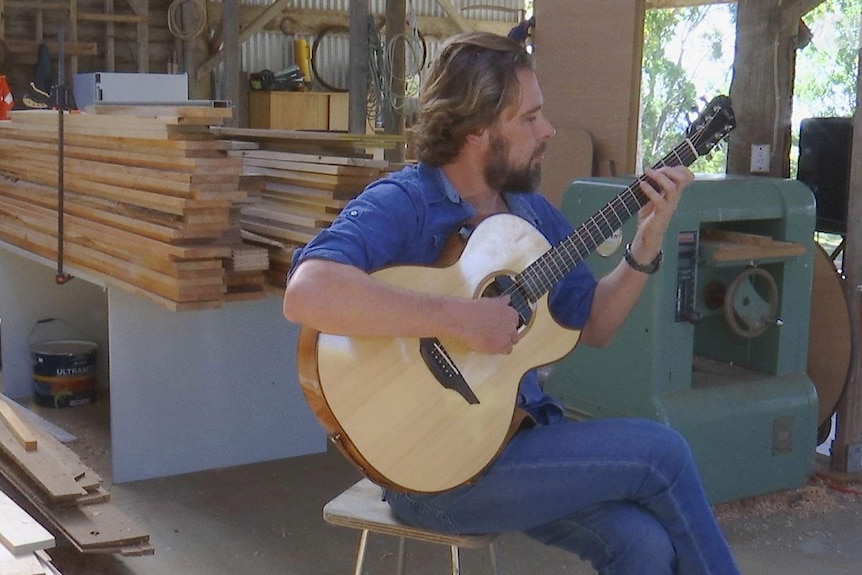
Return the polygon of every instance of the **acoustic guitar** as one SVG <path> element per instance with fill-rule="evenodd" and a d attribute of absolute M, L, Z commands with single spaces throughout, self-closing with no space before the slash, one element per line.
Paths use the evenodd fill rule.
<path fill-rule="evenodd" d="M 486 355 L 469 350 L 460 340 L 441 338 L 376 338 L 333 335 L 303 327 L 300 333 L 298 355 L 299 379 L 307 401 L 332 440 L 373 482 L 413 492 L 440 492 L 468 482 L 489 465 L 505 445 L 513 419 L 520 380 L 528 370 L 556 361 L 574 348 L 580 332 L 563 328 L 551 316 L 547 302 L 549 290 L 649 201 L 638 187 L 643 175 L 556 246 L 551 247 L 542 234 L 521 217 L 504 213 L 489 217 L 476 227 L 456 262 L 446 267 L 394 266 L 373 272 L 373 277 L 393 285 L 431 293 L 475 298 L 507 294 L 520 317 L 521 338 L 510 355 Z M 654 167 L 687 165 L 708 152 L 736 126 L 728 96 L 719 96 L 712 100 L 687 130 L 685 140 Z"/>

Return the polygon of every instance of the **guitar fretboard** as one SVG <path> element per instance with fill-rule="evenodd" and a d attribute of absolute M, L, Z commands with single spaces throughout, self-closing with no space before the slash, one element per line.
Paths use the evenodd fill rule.
<path fill-rule="evenodd" d="M 557 245 L 549 250 L 515 277 L 514 285 L 508 291 L 516 291 L 534 303 L 546 293 L 560 280 L 580 263 L 599 245 L 606 240 L 630 218 L 649 202 L 649 198 L 640 190 L 640 184 L 648 179 L 643 174 L 598 212 Z M 653 169 L 682 165 L 689 166 L 700 156 L 690 139 L 686 139 L 658 162 L 653 165 Z"/>

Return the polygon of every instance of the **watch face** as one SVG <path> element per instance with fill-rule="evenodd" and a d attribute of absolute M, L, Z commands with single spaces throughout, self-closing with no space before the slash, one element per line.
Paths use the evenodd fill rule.
<path fill-rule="evenodd" d="M 596 247 L 596 253 L 603 257 L 609 257 L 617 252 L 622 244 L 622 231 L 617 228 L 610 237 Z"/>

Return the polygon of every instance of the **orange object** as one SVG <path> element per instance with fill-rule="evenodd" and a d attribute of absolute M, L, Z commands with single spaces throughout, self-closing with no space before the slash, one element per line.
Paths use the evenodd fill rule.
<path fill-rule="evenodd" d="M 13 96 L 5 75 L 0 75 L 0 120 L 8 120 L 8 112 L 13 108 L 14 102 Z"/>

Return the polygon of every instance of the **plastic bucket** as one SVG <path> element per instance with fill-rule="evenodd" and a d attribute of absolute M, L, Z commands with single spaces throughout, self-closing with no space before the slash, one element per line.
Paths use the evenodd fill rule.
<path fill-rule="evenodd" d="M 96 359 L 98 346 L 95 342 L 80 340 L 58 340 L 32 344 L 30 347 L 36 403 L 48 407 L 68 407 L 86 404 L 93 400 L 96 383 Z"/>

